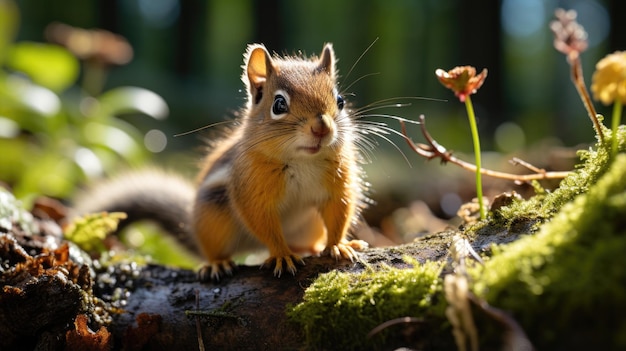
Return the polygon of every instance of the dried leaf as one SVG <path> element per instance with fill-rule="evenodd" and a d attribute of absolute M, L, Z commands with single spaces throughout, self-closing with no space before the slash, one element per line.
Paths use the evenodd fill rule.
<path fill-rule="evenodd" d="M 88 319 L 86 315 L 82 314 L 76 316 L 74 324 L 76 329 L 66 332 L 66 350 L 81 351 L 83 350 L 88 351 L 107 351 L 111 349 L 113 344 L 113 340 L 110 332 L 103 326 L 96 332 L 92 331 L 87 325 Z"/>

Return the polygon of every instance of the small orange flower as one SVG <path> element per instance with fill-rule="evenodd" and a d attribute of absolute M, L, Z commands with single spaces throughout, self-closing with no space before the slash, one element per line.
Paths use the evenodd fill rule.
<path fill-rule="evenodd" d="M 482 86 L 487 75 L 487 69 L 483 69 L 480 74 L 476 75 L 476 69 L 471 66 L 458 66 L 447 72 L 441 69 L 437 69 L 435 73 L 440 82 L 446 87 L 452 90 L 461 102 L 465 102 L 467 96 L 475 93 Z"/>
<path fill-rule="evenodd" d="M 626 104 L 626 51 L 618 51 L 606 56 L 596 64 L 596 70 L 593 75 L 591 89 L 596 100 L 600 100 L 603 104 L 608 105 L 618 99 L 622 104 Z"/>

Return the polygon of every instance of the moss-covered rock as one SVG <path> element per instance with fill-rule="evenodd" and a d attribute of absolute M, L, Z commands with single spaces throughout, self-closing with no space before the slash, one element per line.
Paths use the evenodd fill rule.
<path fill-rule="evenodd" d="M 595 149 L 579 150 L 578 154 L 582 162 L 577 167 L 570 175 L 561 181 L 558 188 L 551 192 L 544 191 L 525 201 L 515 201 L 512 205 L 503 207 L 493 214 L 493 219 L 509 224 L 523 218 L 535 220 L 539 223 L 545 222 L 558 212 L 562 206 L 572 201 L 576 196 L 587 192 L 609 168 L 613 159 L 611 151 L 611 142 L 613 138 L 611 130 L 604 128 L 603 130 L 607 140 L 604 144 L 598 143 Z M 622 128 L 616 135 L 620 152 L 626 151 L 626 129 Z"/>
<path fill-rule="evenodd" d="M 620 153 L 613 159 L 609 157 L 606 149 L 600 146 L 598 151 L 586 151 L 586 165 L 562 183 L 561 188 L 543 206 L 559 207 L 556 203 L 575 196 L 574 200 L 561 205 L 559 212 L 539 229 L 535 235 L 522 237 L 515 242 L 495 248 L 494 253 L 485 264 L 474 272 L 476 282 L 473 289 L 493 305 L 512 312 L 515 319 L 520 322 L 538 349 L 626 349 L 626 320 L 623 316 L 626 306 L 626 154 Z"/>
<path fill-rule="evenodd" d="M 396 318 L 410 316 L 417 317 L 430 323 L 436 321 L 437 326 L 445 320 L 444 313 L 445 302 L 441 299 L 441 286 L 440 273 L 443 265 L 434 261 L 421 264 L 415 260 L 407 258 L 407 262 L 414 266 L 409 269 L 396 268 L 385 265 L 376 268 L 370 267 L 359 273 L 345 273 L 334 271 L 320 275 L 306 291 L 302 302 L 294 307 L 290 312 L 291 319 L 302 325 L 307 339 L 307 345 L 312 349 L 358 350 L 378 348 L 385 342 L 386 331 L 369 339 L 368 333 L 383 323 Z"/>

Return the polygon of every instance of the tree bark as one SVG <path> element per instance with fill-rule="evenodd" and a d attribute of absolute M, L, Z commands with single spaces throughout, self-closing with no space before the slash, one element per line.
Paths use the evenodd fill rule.
<path fill-rule="evenodd" d="M 407 266 L 403 259 L 403 255 L 410 255 L 422 262 L 426 260 L 440 260 L 447 255 L 447 244 L 454 232 L 442 232 L 414 243 L 395 247 L 369 249 L 359 254 L 361 262 L 338 261 L 328 256 L 305 258 L 305 265 L 300 267 L 294 276 L 287 274 L 279 278 L 273 277 L 271 269 L 261 269 L 257 266 L 240 266 L 231 277 L 227 277 L 218 283 L 199 283 L 194 272 L 153 265 L 142 268 L 123 313 L 115 316 L 111 331 L 121 344 L 128 345 L 129 330 L 141 315 L 159 316 L 159 328 L 143 347 L 149 350 L 200 349 L 201 342 L 206 349 L 259 350 L 296 349 L 306 348 L 300 326 L 289 322 L 286 316 L 287 307 L 301 302 L 305 289 L 321 273 L 335 269 L 357 273 L 367 265 L 382 263 L 398 267 Z"/>

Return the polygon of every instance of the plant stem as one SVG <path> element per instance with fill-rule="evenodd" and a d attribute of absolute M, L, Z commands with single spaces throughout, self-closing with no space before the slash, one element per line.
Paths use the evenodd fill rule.
<path fill-rule="evenodd" d="M 82 86 L 87 93 L 93 97 L 96 97 L 101 94 L 104 87 L 106 77 L 104 65 L 100 62 L 95 60 L 86 60 L 84 66 L 84 72 Z"/>
<path fill-rule="evenodd" d="M 481 167 L 481 157 L 480 144 L 476 120 L 474 111 L 470 96 L 468 95 L 465 100 L 465 104 L 468 115 L 470 126 L 474 147 L 476 171 L 476 187 L 477 197 L 479 205 L 480 215 L 481 220 L 486 218 L 484 205 L 483 202 L 482 186 Z"/>
<path fill-rule="evenodd" d="M 612 124 L 612 155 L 615 156 L 618 150 L 618 138 L 617 134 L 621 119 L 622 109 L 622 104 L 619 99 L 615 99 L 613 107 Z"/>
<path fill-rule="evenodd" d="M 604 136 L 602 130 L 600 121 L 598 120 L 598 116 L 585 85 L 582 70 L 582 64 L 580 60 L 579 53 L 575 52 L 568 55 L 568 61 L 571 67 L 571 78 L 575 86 L 593 124 L 600 143 L 604 144 Z"/>

